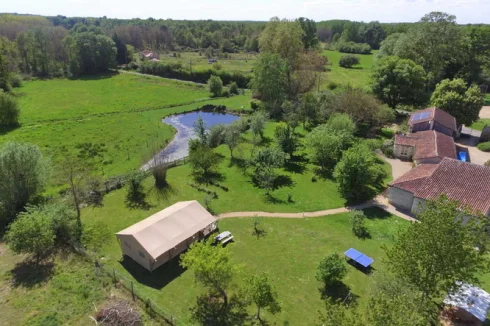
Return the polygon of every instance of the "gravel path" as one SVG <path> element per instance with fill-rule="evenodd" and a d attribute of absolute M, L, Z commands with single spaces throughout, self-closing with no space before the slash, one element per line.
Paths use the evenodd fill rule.
<path fill-rule="evenodd" d="M 490 119 L 490 106 L 483 106 L 479 114 L 479 117 L 482 119 Z"/>
<path fill-rule="evenodd" d="M 409 221 L 417 221 L 416 219 L 404 213 L 397 210 L 396 208 L 389 204 L 387 198 L 380 195 L 374 199 L 362 204 L 334 209 L 311 212 L 291 213 L 275 213 L 258 211 L 238 212 L 223 213 L 217 216 L 218 219 L 244 217 L 253 217 L 257 216 L 260 217 L 283 218 L 298 218 L 319 217 L 344 213 L 357 209 L 359 210 L 371 207 L 378 207 L 392 214 Z"/>

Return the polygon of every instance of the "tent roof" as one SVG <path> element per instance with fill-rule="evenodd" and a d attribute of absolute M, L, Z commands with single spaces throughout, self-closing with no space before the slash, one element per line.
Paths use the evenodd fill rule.
<path fill-rule="evenodd" d="M 117 235 L 126 235 L 133 236 L 149 254 L 153 259 L 157 259 L 158 257 L 216 221 L 216 219 L 202 206 L 196 201 L 187 201 L 183 202 L 179 202 L 117 233 Z"/>
<path fill-rule="evenodd" d="M 450 305 L 463 309 L 471 314 L 483 322 L 485 322 L 488 312 L 490 308 L 490 294 L 478 287 L 466 283 L 461 285 L 461 287 L 457 293 L 450 294 L 445 298 L 444 303 Z"/>

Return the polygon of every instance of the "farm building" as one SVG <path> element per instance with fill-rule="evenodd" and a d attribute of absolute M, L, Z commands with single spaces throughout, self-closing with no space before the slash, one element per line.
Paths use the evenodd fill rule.
<path fill-rule="evenodd" d="M 185 250 L 194 242 L 204 237 L 214 231 L 217 227 L 215 218 L 202 206 L 196 201 L 186 201 L 177 203 L 121 231 L 116 234 L 118 240 L 123 254 L 131 258 L 148 270 L 152 271 L 178 255 Z"/>
<path fill-rule="evenodd" d="M 158 54 L 152 51 L 148 50 L 144 50 L 140 52 L 140 55 L 142 59 L 157 59 L 159 58 Z"/>
<path fill-rule="evenodd" d="M 445 157 L 456 159 L 457 158 L 456 147 L 453 138 L 445 134 L 432 130 L 428 130 L 406 135 L 396 135 L 394 143 L 394 156 L 401 159 L 413 160 L 417 165 L 422 164 L 437 164 Z"/>
<path fill-rule="evenodd" d="M 458 137 L 459 135 L 456 120 L 453 116 L 448 113 L 437 108 L 429 108 L 427 109 L 413 112 L 410 117 L 408 124 L 411 133 L 429 130 L 434 130 L 452 137 Z"/>
<path fill-rule="evenodd" d="M 487 319 L 487 315 L 490 309 L 490 294 L 478 287 L 468 284 L 461 284 L 460 288 L 457 292 L 449 294 L 443 302 L 451 308 L 451 319 L 456 320 L 466 325 L 484 325 Z"/>
<path fill-rule="evenodd" d="M 475 213 L 479 212 L 484 214 L 490 216 L 490 168 L 470 163 L 463 162 L 448 158 L 444 158 L 439 164 L 423 164 L 416 167 L 389 184 L 388 199 L 391 204 L 399 209 L 416 213 L 419 208 L 424 206 L 426 200 L 432 200 L 443 194 L 447 195 L 450 199 L 459 201 L 463 205 L 467 206 Z"/>

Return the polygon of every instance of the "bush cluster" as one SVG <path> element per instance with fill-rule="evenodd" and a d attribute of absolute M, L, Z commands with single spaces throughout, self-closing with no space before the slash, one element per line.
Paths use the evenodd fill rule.
<path fill-rule="evenodd" d="M 483 142 L 479 144 L 477 145 L 479 146 L 477 146 L 479 150 L 486 152 L 490 152 L 490 141 L 486 142 Z"/>
<path fill-rule="evenodd" d="M 342 67 L 346 68 L 350 68 L 355 65 L 358 65 L 360 62 L 360 58 L 354 55 L 344 55 L 346 56 L 342 56 L 339 62 L 339 65 Z"/>
<path fill-rule="evenodd" d="M 370 54 L 371 52 L 371 48 L 369 44 L 365 43 L 357 43 L 350 41 L 352 42 L 344 42 L 338 43 L 337 48 L 339 52 L 344 53 L 365 54 Z"/>
<path fill-rule="evenodd" d="M 167 78 L 171 78 L 188 81 L 191 81 L 204 84 L 207 83 L 211 76 L 214 75 L 220 77 L 224 84 L 227 85 L 235 82 L 239 88 L 247 88 L 252 77 L 247 76 L 240 72 L 229 72 L 225 70 L 206 69 L 204 70 L 193 70 L 192 73 L 187 69 L 183 67 L 181 63 L 169 63 L 145 61 L 139 65 L 139 71 L 142 73 L 155 75 Z"/>

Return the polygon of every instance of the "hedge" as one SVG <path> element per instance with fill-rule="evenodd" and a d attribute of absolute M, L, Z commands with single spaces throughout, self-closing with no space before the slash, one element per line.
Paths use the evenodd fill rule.
<path fill-rule="evenodd" d="M 193 70 L 191 75 L 190 70 L 186 69 L 179 63 L 169 63 L 145 61 L 139 65 L 139 71 L 142 73 L 155 75 L 163 77 L 195 82 L 205 84 L 209 79 L 213 75 L 219 76 L 225 85 L 235 82 L 239 88 L 247 88 L 251 80 L 251 76 L 247 76 L 240 72 L 231 72 L 220 70 L 209 69 L 201 70 Z"/>
<path fill-rule="evenodd" d="M 490 141 L 486 141 L 488 142 L 483 142 L 478 144 L 477 148 L 482 151 L 486 152 L 490 152 Z"/>
<path fill-rule="evenodd" d="M 344 53 L 365 54 L 370 54 L 371 52 L 371 48 L 369 44 L 365 43 L 345 42 L 340 42 L 342 43 L 338 43 L 337 48 L 339 52 Z"/>

